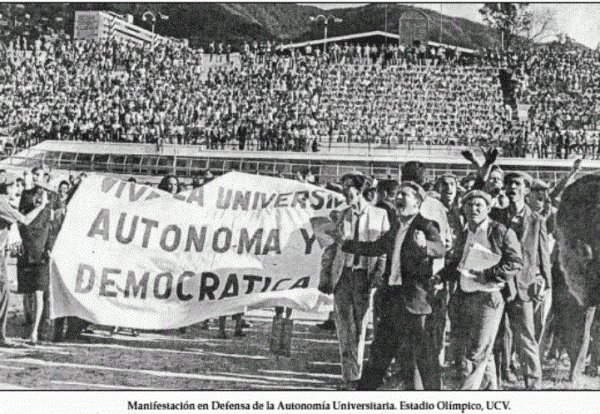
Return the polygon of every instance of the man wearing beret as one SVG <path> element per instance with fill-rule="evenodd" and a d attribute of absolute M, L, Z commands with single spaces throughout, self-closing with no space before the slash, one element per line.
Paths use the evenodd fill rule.
<path fill-rule="evenodd" d="M 534 312 L 534 304 L 541 301 L 551 285 L 551 269 L 548 238 L 545 219 L 526 205 L 525 200 L 530 191 L 533 179 L 525 172 L 510 172 L 505 175 L 505 187 L 510 203 L 507 209 L 492 209 L 490 217 L 515 231 L 522 246 L 523 268 L 516 278 L 513 292 L 508 299 L 504 321 L 501 325 L 502 348 L 499 352 L 501 371 L 504 380 L 513 382 L 517 379 L 511 371 L 512 342 L 514 335 L 517 350 L 523 369 L 526 389 L 540 389 L 542 384 L 542 372 L 539 345 L 535 335 Z"/>
<path fill-rule="evenodd" d="M 429 300 L 432 310 L 428 316 L 426 323 L 428 335 L 433 345 L 434 351 L 441 363 L 445 360 L 445 333 L 447 325 L 448 313 L 447 305 L 448 303 L 448 291 L 442 286 L 436 286 L 436 289 L 430 293 Z M 439 227 L 440 235 L 445 244 L 446 252 L 452 249 L 452 236 L 447 209 L 441 201 L 431 196 L 427 195 L 420 206 L 420 213 L 424 218 L 434 221 Z M 402 181 L 411 181 L 423 186 L 426 181 L 426 167 L 422 162 L 416 161 L 408 161 L 402 166 L 401 173 Z M 433 274 L 435 274 L 444 267 L 445 257 L 433 259 Z"/>
<path fill-rule="evenodd" d="M 508 281 L 516 276 L 522 269 L 521 247 L 514 231 L 488 217 L 492 203 L 492 197 L 486 192 L 479 190 L 473 190 L 464 195 L 462 202 L 465 212 L 466 224 L 463 231 L 458 236 L 455 250 L 445 267 L 438 275 L 441 281 L 458 281 L 457 292 L 452 296 L 452 308 L 457 309 L 460 317 L 461 334 L 466 338 L 466 377 L 460 387 L 464 390 L 494 389 L 498 387 L 493 356 L 493 347 L 498 329 L 504 310 L 504 300 L 502 292 Z M 476 251 L 485 252 L 489 258 L 489 264 L 483 269 L 473 269 L 469 255 Z"/>
<path fill-rule="evenodd" d="M 411 181 L 401 183 L 397 196 L 398 217 L 389 231 L 377 240 L 370 242 L 361 242 L 345 241 L 342 250 L 349 253 L 358 252 L 366 256 L 379 256 L 387 253 L 387 261 L 383 285 L 380 289 L 382 297 L 381 316 L 371 348 L 370 358 L 358 386 L 361 390 L 371 390 L 379 388 L 391 361 L 396 357 L 398 348 L 403 349 L 403 365 L 402 374 L 406 389 L 415 389 L 418 383 L 415 372 L 418 367 L 424 389 L 429 390 L 439 390 L 441 386 L 441 377 L 433 344 L 427 338 L 425 327 L 426 317 L 433 311 L 428 300 L 429 288 L 433 275 L 433 259 L 444 257 L 445 249 L 436 223 L 423 217 L 419 212 L 426 193 L 421 186 Z"/>

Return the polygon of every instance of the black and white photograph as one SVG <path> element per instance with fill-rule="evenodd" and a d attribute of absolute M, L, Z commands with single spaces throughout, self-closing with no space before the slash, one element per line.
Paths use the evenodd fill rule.
<path fill-rule="evenodd" d="M 270 410 L 293 411 L 429 410 L 435 412 L 509 411 L 499 400 L 513 394 L 488 394 L 499 401 L 464 407 L 441 394 L 395 394 L 391 391 L 598 391 L 600 385 L 600 247 L 600 3 L 241 3 L 197 2 L 36 3 L 0 2 L 0 397 L 29 398 L 15 391 L 111 391 L 103 399 L 124 391 L 242 391 L 240 399 L 267 391 L 287 391 L 288 402 Z M 369 396 L 436 396 L 429 407 L 405 406 L 394 397 L 391 407 L 343 405 Z M 225 402 L 205 408 L 196 400 L 195 410 L 258 410 L 262 407 Z M 131 401 L 122 412 L 162 408 Z M 328 391 L 339 400 L 329 401 L 310 391 Z M 531 404 L 537 394 L 523 393 Z"/>

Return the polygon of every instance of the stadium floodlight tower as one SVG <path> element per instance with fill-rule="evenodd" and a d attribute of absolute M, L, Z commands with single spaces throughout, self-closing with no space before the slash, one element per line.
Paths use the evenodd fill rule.
<path fill-rule="evenodd" d="M 145 22 L 149 21 L 151 22 L 152 40 L 152 45 L 154 48 L 155 38 L 155 25 L 157 21 L 157 17 L 154 13 L 150 11 L 146 11 L 142 16 L 142 20 Z M 164 14 L 158 13 L 157 13 L 159 18 L 162 20 L 168 20 L 169 16 Z"/>
<path fill-rule="evenodd" d="M 309 18 L 311 22 L 316 22 L 323 21 L 324 27 L 324 37 L 323 50 L 325 53 L 326 49 L 328 29 L 328 24 L 330 20 L 334 22 L 335 23 L 339 23 L 343 22 L 343 20 L 332 15 L 328 15 L 326 16 L 322 14 L 321 15 L 315 16 L 310 16 Z"/>

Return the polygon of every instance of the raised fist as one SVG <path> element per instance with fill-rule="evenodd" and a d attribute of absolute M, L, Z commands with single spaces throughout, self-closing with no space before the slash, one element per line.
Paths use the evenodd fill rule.
<path fill-rule="evenodd" d="M 426 239 L 425 235 L 422 231 L 418 230 L 417 229 L 414 233 L 414 234 L 413 238 L 418 247 L 423 248 L 427 247 L 426 246 Z"/>
<path fill-rule="evenodd" d="M 470 162 L 475 162 L 474 156 L 472 152 L 469 150 L 465 150 L 461 152 L 461 153 L 464 158 Z"/>
<path fill-rule="evenodd" d="M 497 158 L 499 153 L 497 149 L 498 148 L 493 147 L 486 152 L 484 150 L 485 161 L 486 159 L 486 164 L 490 165 L 494 164 Z"/>

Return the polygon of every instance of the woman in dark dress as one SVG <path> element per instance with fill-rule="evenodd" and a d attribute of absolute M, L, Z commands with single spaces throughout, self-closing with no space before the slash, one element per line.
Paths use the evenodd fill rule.
<path fill-rule="evenodd" d="M 25 215 L 21 214 L 18 210 L 10 205 L 9 200 L 14 197 L 17 190 L 16 178 L 12 173 L 7 174 L 5 183 L 0 188 L 0 346 L 10 346 L 13 345 L 6 340 L 6 323 L 8 311 L 9 295 L 9 284 L 7 279 L 5 261 L 7 249 L 15 246 L 9 246 L 8 235 L 11 224 L 17 222 L 23 225 L 29 225 L 36 219 L 45 208 L 48 201 L 47 196 L 43 196 L 40 201 L 39 205 L 35 207 Z"/>
<path fill-rule="evenodd" d="M 49 285 L 48 258 L 48 247 L 52 213 L 49 207 L 49 198 L 45 189 L 35 185 L 30 189 L 23 191 L 19 208 L 22 214 L 27 215 L 33 211 L 38 211 L 34 219 L 28 223 L 20 223 L 19 228 L 22 240 L 23 254 L 19 256 L 17 264 L 18 286 L 18 292 L 32 297 L 33 307 L 33 320 L 32 329 L 29 341 L 34 345 L 38 340 L 38 333 L 42 318 L 44 307 L 44 299 Z M 32 170 L 34 183 L 44 183 L 45 170 L 41 167 L 37 167 Z"/>

